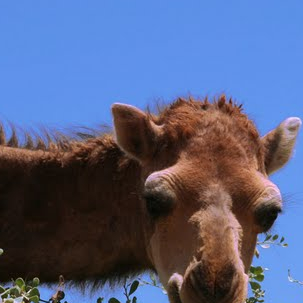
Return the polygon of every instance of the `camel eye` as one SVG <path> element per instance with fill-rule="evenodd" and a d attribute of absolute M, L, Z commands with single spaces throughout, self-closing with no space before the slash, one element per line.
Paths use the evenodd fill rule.
<path fill-rule="evenodd" d="M 174 206 L 175 202 L 173 198 L 166 194 L 161 192 L 155 191 L 145 191 L 143 194 L 143 198 L 145 199 L 146 205 L 147 210 L 150 216 L 154 219 L 156 219 L 163 216 L 167 216 L 172 210 Z"/>
<path fill-rule="evenodd" d="M 268 231 L 272 226 L 277 218 L 279 214 L 282 210 L 280 206 L 276 205 L 268 204 L 270 205 L 261 205 L 256 209 L 255 213 L 257 224 L 261 227 L 264 232 Z"/>

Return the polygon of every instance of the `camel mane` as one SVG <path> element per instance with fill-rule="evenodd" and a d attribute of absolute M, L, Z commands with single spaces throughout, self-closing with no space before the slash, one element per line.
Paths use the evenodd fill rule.
<path fill-rule="evenodd" d="M 259 135 L 252 121 L 249 120 L 246 114 L 242 113 L 242 105 L 238 105 L 231 99 L 227 100 L 226 95 L 221 95 L 218 99 L 214 98 L 210 103 L 207 97 L 200 100 L 196 100 L 192 97 L 184 98 L 178 98 L 169 105 L 158 107 L 155 114 L 148 109 L 146 111 L 148 116 L 155 124 L 160 125 L 165 124 L 166 135 L 163 139 L 162 146 L 174 145 L 180 140 L 185 140 L 194 135 L 201 124 L 201 113 L 205 112 L 205 117 L 209 116 L 207 112 L 212 111 L 220 112 L 237 120 L 238 126 L 246 131 L 255 143 L 257 150 L 261 148 L 259 141 Z M 112 129 L 107 126 L 96 128 L 83 127 L 77 128 L 67 131 L 49 130 L 43 127 L 41 132 L 31 132 L 17 129 L 13 124 L 10 125 L 11 131 L 11 136 L 6 136 L 5 127 L 0 122 L 0 146 L 5 146 L 30 150 L 40 150 L 57 153 L 74 152 L 81 150 L 90 150 L 90 147 L 100 144 L 105 147 L 110 147 L 113 142 L 108 138 L 112 136 Z M 199 112 L 198 116 L 195 112 Z"/>

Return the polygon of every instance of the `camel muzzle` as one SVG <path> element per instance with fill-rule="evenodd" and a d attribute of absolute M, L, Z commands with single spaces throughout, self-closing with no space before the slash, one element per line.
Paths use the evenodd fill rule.
<path fill-rule="evenodd" d="M 245 273 L 239 272 L 233 264 L 229 263 L 225 265 L 215 272 L 212 269 L 201 261 L 190 266 L 183 277 L 178 274 L 173 274 L 169 281 L 168 294 L 171 303 L 241 303 L 245 301 L 247 284 L 247 277 Z"/>

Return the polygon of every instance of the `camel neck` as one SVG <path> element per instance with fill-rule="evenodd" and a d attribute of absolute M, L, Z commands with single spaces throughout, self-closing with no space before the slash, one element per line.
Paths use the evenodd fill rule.
<path fill-rule="evenodd" d="M 27 277 L 39 276 L 43 282 L 55 282 L 61 273 L 66 279 L 77 281 L 88 279 L 104 280 L 113 279 L 127 273 L 140 271 L 151 267 L 146 254 L 146 222 L 140 196 L 141 186 L 141 169 L 138 163 L 127 158 L 116 145 L 110 136 L 76 144 L 68 152 L 29 151 L 15 148 L 2 148 L 0 157 L 1 193 L 1 215 L 0 232 L 1 246 L 5 251 L 0 266 L 0 281 L 19 276 Z M 5 233 L 6 237 L 1 237 Z"/>

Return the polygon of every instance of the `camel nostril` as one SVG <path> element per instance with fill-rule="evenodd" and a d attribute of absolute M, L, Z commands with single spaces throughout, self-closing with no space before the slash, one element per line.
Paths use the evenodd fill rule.
<path fill-rule="evenodd" d="M 187 289 L 185 291 L 190 293 L 203 302 L 215 302 L 213 303 L 221 302 L 233 297 L 236 289 L 241 281 L 240 280 L 235 267 L 232 263 L 228 263 L 219 270 L 215 272 L 213 268 L 206 264 L 203 264 L 203 262 L 197 262 L 191 269 L 188 273 L 185 281 L 184 286 Z"/>
<path fill-rule="evenodd" d="M 236 270 L 233 264 L 229 263 L 231 264 L 226 265 L 222 270 L 217 273 L 217 277 L 215 282 L 214 293 L 215 297 L 219 299 L 222 298 L 226 296 L 231 292 L 232 286 L 233 281 L 236 275 Z"/>

